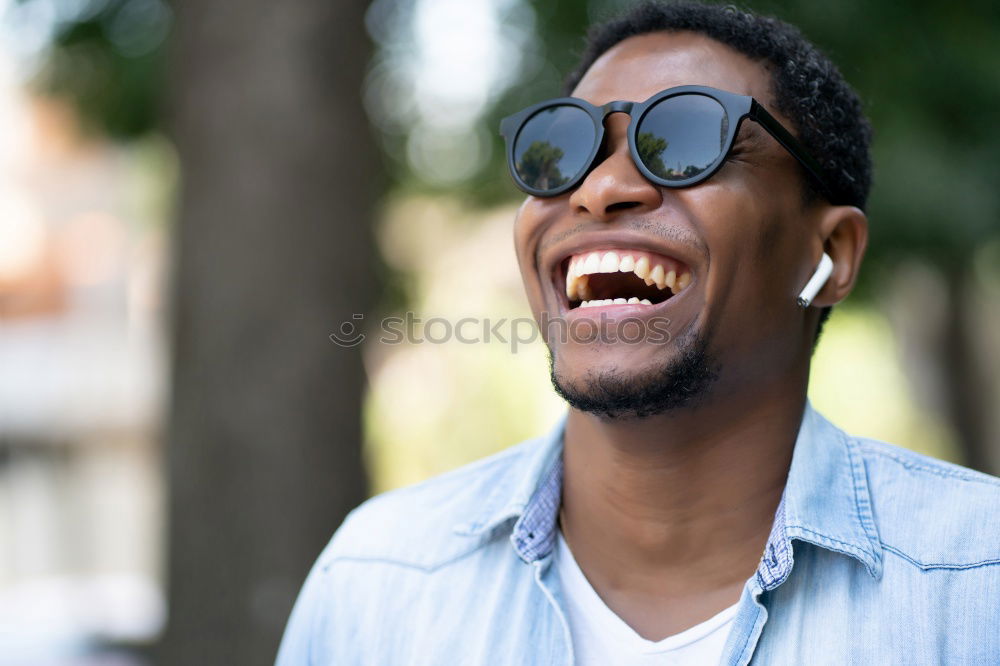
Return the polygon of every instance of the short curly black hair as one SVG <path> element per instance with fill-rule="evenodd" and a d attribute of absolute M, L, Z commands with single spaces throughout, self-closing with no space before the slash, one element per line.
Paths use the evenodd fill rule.
<path fill-rule="evenodd" d="M 686 1 L 675 2 L 647 1 L 632 7 L 619 16 L 591 28 L 578 66 L 565 80 L 566 94 L 570 94 L 596 60 L 615 45 L 629 37 L 655 32 L 690 32 L 706 36 L 730 47 L 764 66 L 771 75 L 773 104 L 793 125 L 802 143 L 823 167 L 832 188 L 848 203 L 864 210 L 872 182 L 872 164 L 870 150 L 872 131 L 859 98 L 830 59 L 806 39 L 798 29 L 776 18 L 757 15 L 730 5 L 725 6 Z M 807 199 L 819 196 L 815 186 L 802 169 Z M 825 307 L 821 314 L 817 339 L 831 310 Z"/>

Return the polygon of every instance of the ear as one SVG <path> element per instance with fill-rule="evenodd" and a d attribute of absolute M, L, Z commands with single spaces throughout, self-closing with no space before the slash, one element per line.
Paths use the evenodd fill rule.
<path fill-rule="evenodd" d="M 823 246 L 821 251 L 818 247 L 816 252 L 817 258 L 823 250 L 833 259 L 833 271 L 829 279 L 813 300 L 812 305 L 818 307 L 832 306 L 843 300 L 852 290 L 857 278 L 868 241 L 868 222 L 865 213 L 855 206 L 830 206 L 823 212 L 817 228 L 819 235 L 817 241 Z"/>

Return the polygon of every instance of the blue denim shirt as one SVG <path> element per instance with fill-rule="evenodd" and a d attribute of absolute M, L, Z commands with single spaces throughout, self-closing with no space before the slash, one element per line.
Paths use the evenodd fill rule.
<path fill-rule="evenodd" d="M 877 441 L 846 435 L 807 404 L 782 498 L 757 571 L 746 581 L 724 650 L 722 664 L 1000 664 L 1000 479 Z M 524 442 L 500 453 L 416 485 L 375 496 L 350 513 L 312 569 L 291 615 L 277 660 L 278 666 L 335 665 L 572 665 L 572 645 L 557 574 L 551 566 L 561 488 L 563 418 L 548 436 Z"/>

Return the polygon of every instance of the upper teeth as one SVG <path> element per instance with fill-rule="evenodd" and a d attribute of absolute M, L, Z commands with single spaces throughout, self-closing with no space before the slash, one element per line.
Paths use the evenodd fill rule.
<path fill-rule="evenodd" d="M 597 273 L 632 272 L 648 285 L 656 284 L 659 289 L 663 290 L 669 287 L 673 294 L 680 293 L 691 281 L 691 273 L 678 263 L 641 251 L 618 252 L 612 251 L 594 251 L 572 257 L 566 276 L 566 292 L 570 301 L 580 300 L 587 301 L 592 297 L 588 276 Z"/>

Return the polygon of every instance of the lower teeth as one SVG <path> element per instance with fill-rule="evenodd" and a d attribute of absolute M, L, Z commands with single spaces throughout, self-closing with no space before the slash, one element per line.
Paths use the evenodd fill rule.
<path fill-rule="evenodd" d="M 638 299 L 636 296 L 628 299 L 621 298 L 596 300 L 588 300 L 582 301 L 579 307 L 595 307 L 599 306 L 629 304 L 652 305 L 651 301 L 647 299 Z"/>

